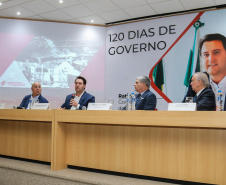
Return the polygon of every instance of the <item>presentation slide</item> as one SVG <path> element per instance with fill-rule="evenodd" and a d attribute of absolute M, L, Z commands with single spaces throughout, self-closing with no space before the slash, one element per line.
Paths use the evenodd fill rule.
<path fill-rule="evenodd" d="M 161 18 L 137 22 L 120 25 L 112 26 L 107 29 L 106 58 L 106 82 L 112 83 L 105 83 L 105 94 L 115 99 L 114 110 L 121 110 L 126 105 L 126 95 L 135 92 L 134 86 L 137 76 L 147 75 L 151 80 L 151 86 L 150 90 L 157 96 L 157 110 L 167 110 L 169 103 L 181 103 L 188 89 L 190 77 L 197 71 L 205 71 L 204 64 L 198 52 L 199 39 L 208 34 L 213 34 L 217 33 L 226 36 L 226 27 L 224 23 L 224 19 L 226 15 L 226 9 L 209 11 Z"/>
<path fill-rule="evenodd" d="M 85 77 L 87 81 L 86 91 L 96 97 L 96 103 L 101 103 L 106 102 L 110 99 L 114 99 L 113 110 L 121 110 L 126 104 L 126 96 L 132 92 L 137 93 L 133 87 L 137 77 L 143 75 L 148 76 L 151 80 L 151 85 L 150 90 L 157 96 L 157 110 L 167 110 L 169 103 L 181 103 L 187 91 L 191 76 L 197 71 L 206 71 L 204 62 L 200 56 L 198 48 L 200 38 L 208 34 L 220 34 L 226 37 L 226 27 L 225 25 L 226 9 L 218 10 L 173 16 L 109 26 L 109 27 L 36 21 L 5 19 L 0 19 L 0 103 L 4 103 L 7 108 L 11 108 L 15 105 L 19 105 L 25 95 L 31 94 L 31 85 L 35 82 L 40 82 L 42 86 L 42 94 L 50 103 L 50 108 L 59 108 L 63 103 L 67 95 L 74 92 L 74 81 L 76 77 L 80 75 Z M 225 88 L 222 93 L 225 94 Z"/>
<path fill-rule="evenodd" d="M 97 100 L 103 99 L 104 93 L 105 58 L 105 42 L 106 28 L 95 26 L 69 24 L 20 20 L 0 19 L 0 78 L 0 86 L 1 92 L 0 101 L 8 106 L 19 105 L 25 95 L 31 94 L 31 85 L 35 82 L 40 82 L 42 86 L 42 95 L 50 101 L 52 108 L 58 108 L 64 101 L 66 95 L 74 92 L 74 81 L 77 76 L 82 75 L 87 79 L 87 92 L 95 94 Z"/>

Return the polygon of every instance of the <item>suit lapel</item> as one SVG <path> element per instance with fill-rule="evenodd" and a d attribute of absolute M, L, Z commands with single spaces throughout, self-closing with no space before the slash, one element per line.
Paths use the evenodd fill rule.
<path fill-rule="evenodd" d="M 145 91 L 141 96 L 136 99 L 136 105 L 137 105 L 144 99 L 146 95 L 149 91 L 149 89 Z"/>
<path fill-rule="evenodd" d="M 206 91 L 207 87 L 205 88 L 204 88 L 197 98 L 197 99 L 201 99 L 200 98 L 205 91 Z"/>
<path fill-rule="evenodd" d="M 79 104 L 81 105 L 85 98 L 86 91 L 85 93 L 85 90 L 81 98 L 80 99 Z"/>
<path fill-rule="evenodd" d="M 147 90 L 142 94 L 140 99 L 144 99 L 146 95 L 150 90 L 149 89 Z"/>

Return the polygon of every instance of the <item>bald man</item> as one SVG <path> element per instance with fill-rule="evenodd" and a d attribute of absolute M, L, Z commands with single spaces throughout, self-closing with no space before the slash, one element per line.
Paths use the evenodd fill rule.
<path fill-rule="evenodd" d="M 41 95 L 41 84 L 39 82 L 35 82 L 32 85 L 31 89 L 32 93 L 32 94 L 25 96 L 22 101 L 20 105 L 20 107 L 23 107 L 27 109 L 30 109 L 31 104 L 35 102 L 42 103 L 48 103 L 48 100 Z"/>

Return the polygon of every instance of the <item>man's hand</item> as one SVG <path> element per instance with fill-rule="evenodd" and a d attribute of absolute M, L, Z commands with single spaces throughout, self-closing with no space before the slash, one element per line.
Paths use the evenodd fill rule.
<path fill-rule="evenodd" d="M 70 105 L 76 107 L 78 106 L 78 103 L 73 99 L 70 100 Z"/>

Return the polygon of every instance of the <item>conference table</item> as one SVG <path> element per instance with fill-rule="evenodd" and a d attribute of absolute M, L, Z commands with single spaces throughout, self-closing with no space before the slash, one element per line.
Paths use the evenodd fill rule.
<path fill-rule="evenodd" d="M 28 159 L 37 160 L 47 162 L 51 162 L 51 139 L 52 127 L 53 111 L 41 110 L 33 110 L 11 109 L 0 109 L 0 155 L 3 155 Z"/>
<path fill-rule="evenodd" d="M 52 110 L 11 110 L 0 110 L 0 154 L 43 161 L 50 161 L 52 170 L 66 169 L 68 165 L 111 171 L 164 178 L 207 183 L 216 184 L 226 184 L 226 178 L 224 174 L 226 170 L 226 112 L 220 112 L 160 111 L 116 111 Z M 29 137 L 29 142 L 24 139 Z M 16 147 L 18 151 L 14 151 Z M 32 145 L 33 142 L 37 143 Z"/>

